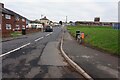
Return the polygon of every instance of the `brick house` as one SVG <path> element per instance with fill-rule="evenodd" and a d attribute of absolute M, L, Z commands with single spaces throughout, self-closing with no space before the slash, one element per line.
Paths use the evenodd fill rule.
<path fill-rule="evenodd" d="M 2 22 L 1 27 L 2 33 L 2 37 L 10 37 L 12 32 L 17 31 L 22 31 L 22 28 L 26 28 L 26 18 L 16 13 L 15 12 L 8 9 L 4 8 L 4 4 L 2 3 L 0 3 L 0 7 L 1 5 L 0 10 L 1 8 L 0 12 L 2 15 Z"/>

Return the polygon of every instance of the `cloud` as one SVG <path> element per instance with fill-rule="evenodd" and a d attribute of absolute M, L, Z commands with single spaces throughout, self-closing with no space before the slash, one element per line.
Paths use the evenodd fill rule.
<path fill-rule="evenodd" d="M 41 18 L 41 14 L 43 14 L 43 15 L 48 17 L 50 19 L 54 21 L 58 21 L 62 20 L 65 21 L 65 17 L 68 16 L 68 20 L 70 21 L 70 20 L 74 21 L 81 20 L 92 20 L 93 22 L 94 17 L 98 16 L 102 18 L 101 20 L 104 21 L 117 21 L 117 15 L 118 11 L 117 6 L 117 1 L 119 0 L 108 0 L 110 1 L 106 0 L 103 1 L 99 0 L 2 0 L 3 3 L 5 3 L 5 7 L 6 7 L 26 17 L 29 19 L 39 19 Z M 114 15 L 113 13 L 114 11 Z"/>

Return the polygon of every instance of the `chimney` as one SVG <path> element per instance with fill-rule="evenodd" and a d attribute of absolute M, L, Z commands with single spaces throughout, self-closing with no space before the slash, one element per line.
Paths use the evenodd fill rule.
<path fill-rule="evenodd" d="M 4 4 L 2 2 L 2 8 L 4 8 Z"/>
<path fill-rule="evenodd" d="M 4 8 L 4 4 L 2 3 L 0 3 L 0 7 L 3 8 Z"/>

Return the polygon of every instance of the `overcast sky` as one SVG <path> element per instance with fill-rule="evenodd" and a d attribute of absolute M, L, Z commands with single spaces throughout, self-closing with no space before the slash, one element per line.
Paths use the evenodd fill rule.
<path fill-rule="evenodd" d="M 40 19 L 42 14 L 43 15 L 47 17 L 47 18 L 53 21 L 61 21 L 59 20 L 65 21 L 67 15 L 68 18 L 68 21 L 93 21 L 94 19 L 94 17 L 100 17 L 102 22 L 112 21 L 113 22 L 118 21 L 118 2 L 119 0 L 88 0 L 0 0 L 0 2 L 4 3 L 6 8 L 7 8 L 14 11 L 31 20 Z"/>

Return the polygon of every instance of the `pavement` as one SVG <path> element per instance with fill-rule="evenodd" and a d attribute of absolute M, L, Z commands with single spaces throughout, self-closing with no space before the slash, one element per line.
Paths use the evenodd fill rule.
<path fill-rule="evenodd" d="M 106 53 L 101 52 L 97 50 L 93 49 L 89 47 L 87 47 L 83 45 L 79 45 L 75 39 L 71 36 L 67 30 L 66 30 L 63 37 L 64 41 L 63 42 L 63 49 L 66 54 L 75 62 L 83 69 L 93 78 L 96 80 L 100 79 L 103 80 L 107 80 L 105 79 L 112 80 L 118 80 L 120 79 L 119 76 L 120 67 L 118 63 L 119 63 L 120 58 L 117 57 Z"/>

